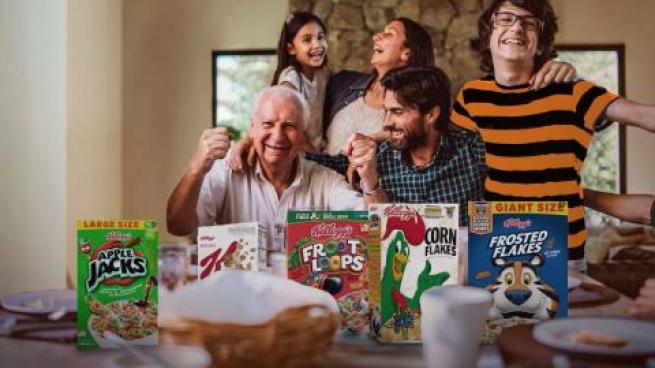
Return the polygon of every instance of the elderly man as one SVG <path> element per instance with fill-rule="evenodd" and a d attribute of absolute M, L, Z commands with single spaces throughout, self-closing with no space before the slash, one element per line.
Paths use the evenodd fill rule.
<path fill-rule="evenodd" d="M 471 81 L 464 85 L 457 98 L 451 118 L 456 125 L 480 135 L 486 146 L 486 161 L 490 169 L 485 184 L 485 199 L 501 201 L 524 200 L 566 200 L 569 205 L 569 259 L 579 259 L 583 257 L 586 236 L 583 203 L 604 210 L 612 210 L 614 199 L 609 197 L 607 204 L 598 203 L 603 199 L 596 192 L 593 201 L 584 201 L 590 191 L 583 191 L 580 173 L 593 134 L 608 126 L 607 121 L 617 121 L 655 132 L 655 107 L 631 102 L 585 80 L 568 83 L 556 83 L 539 91 L 532 90 L 529 85 L 532 74 L 554 55 L 554 37 L 558 28 L 553 8 L 548 0 L 495 0 L 480 17 L 478 49 L 482 57 L 482 69 L 490 73 L 490 77 Z M 621 215 L 645 219 L 652 202 L 647 200 L 649 196 L 622 197 L 624 204 L 616 209 Z"/>
<path fill-rule="evenodd" d="M 279 86 L 265 88 L 254 102 L 251 120 L 251 131 L 258 159 L 254 168 L 238 173 L 231 170 L 224 159 L 230 145 L 227 129 L 220 127 L 206 130 L 202 133 L 197 150 L 180 181 L 169 198 L 167 210 L 167 223 L 169 232 L 180 236 L 194 233 L 198 226 L 227 223 L 258 221 L 273 232 L 275 224 L 285 224 L 288 209 L 324 209 L 329 210 L 360 209 L 364 207 L 361 195 L 349 187 L 342 176 L 322 166 L 305 160 L 299 156 L 299 148 L 303 134 L 303 127 L 309 116 L 308 108 L 305 101 L 296 91 Z"/>

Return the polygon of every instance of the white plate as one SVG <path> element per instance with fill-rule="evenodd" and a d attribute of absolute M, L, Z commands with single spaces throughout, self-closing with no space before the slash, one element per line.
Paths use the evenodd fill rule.
<path fill-rule="evenodd" d="M 655 353 L 655 323 L 636 320 L 616 318 L 593 318 L 567 318 L 551 320 L 537 325 L 533 331 L 533 337 L 539 342 L 548 346 L 572 352 L 607 355 L 646 355 Z M 611 335 L 626 340 L 627 344 L 621 347 L 612 347 L 575 343 L 574 338 L 575 334 L 582 330 L 590 330 Z"/>
<path fill-rule="evenodd" d="M 53 312 L 63 307 L 68 312 L 75 312 L 77 309 L 77 295 L 75 290 L 42 290 L 44 291 L 24 292 L 6 296 L 0 303 L 6 310 L 13 312 L 33 314 L 45 314 Z"/>
<path fill-rule="evenodd" d="M 210 366 L 211 360 L 210 354 L 204 349 L 198 346 L 180 345 L 168 345 L 164 344 L 157 347 L 147 348 L 140 349 L 142 353 L 146 353 L 157 360 L 167 363 L 166 366 L 181 368 L 206 368 Z M 144 367 L 144 363 L 136 358 L 132 353 L 119 355 L 113 360 L 108 362 L 106 368 L 135 368 Z"/>
<path fill-rule="evenodd" d="M 568 286 L 568 290 L 571 290 L 576 288 L 580 286 L 582 282 L 579 278 L 568 276 L 567 282 Z"/>

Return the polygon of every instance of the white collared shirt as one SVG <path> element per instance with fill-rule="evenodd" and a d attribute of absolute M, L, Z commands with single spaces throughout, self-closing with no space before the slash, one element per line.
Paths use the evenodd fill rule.
<path fill-rule="evenodd" d="M 225 160 L 216 160 L 214 164 L 203 180 L 196 210 L 200 226 L 257 221 L 266 228 L 268 232 L 274 236 L 286 224 L 287 210 L 357 210 L 365 208 L 361 194 L 351 189 L 343 176 L 323 166 L 299 157 L 295 177 L 292 183 L 282 194 L 279 199 L 273 185 L 266 179 L 259 162 L 255 168 L 244 173 L 237 173 L 231 170 Z"/>

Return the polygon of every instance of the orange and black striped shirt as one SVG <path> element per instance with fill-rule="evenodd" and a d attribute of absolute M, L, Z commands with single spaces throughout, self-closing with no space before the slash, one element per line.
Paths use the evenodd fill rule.
<path fill-rule="evenodd" d="M 453 123 L 468 130 L 479 132 L 486 147 L 486 162 L 489 169 L 485 184 L 485 200 L 496 201 L 525 200 L 540 200 L 567 201 L 569 206 L 569 228 L 568 243 L 570 260 L 583 258 L 586 233 L 584 221 L 583 194 L 580 173 L 593 133 L 607 126 L 602 118 L 607 106 L 619 96 L 584 80 L 572 83 L 554 84 L 535 92 L 527 85 L 507 87 L 498 84 L 491 78 L 470 81 L 465 84 L 457 97 L 451 115 Z"/>

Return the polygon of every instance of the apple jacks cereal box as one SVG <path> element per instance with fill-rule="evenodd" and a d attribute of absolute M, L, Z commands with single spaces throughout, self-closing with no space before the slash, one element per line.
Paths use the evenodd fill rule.
<path fill-rule="evenodd" d="M 376 204 L 369 206 L 370 229 L 369 236 L 369 298 L 372 306 L 371 335 L 381 342 L 399 343 L 420 342 L 421 338 L 420 321 L 420 298 L 423 292 L 432 287 L 458 283 L 458 204 Z"/>
<path fill-rule="evenodd" d="M 199 263 L 198 278 L 203 279 L 224 268 L 231 269 L 254 271 L 266 270 L 266 251 L 265 232 L 257 222 L 198 227 L 198 257 Z"/>
<path fill-rule="evenodd" d="M 566 202 L 469 202 L 469 285 L 487 288 L 493 295 L 494 303 L 490 310 L 487 331 L 497 329 L 499 334 L 502 327 L 558 317 L 567 316 L 567 243 L 568 227 Z"/>
<path fill-rule="evenodd" d="M 369 309 L 366 297 L 367 288 L 366 257 L 368 236 L 367 211 L 289 211 L 287 233 L 288 277 L 301 283 L 322 289 L 333 295 L 337 301 L 342 315 L 342 329 L 355 334 L 361 333 L 368 324 Z"/>
<path fill-rule="evenodd" d="M 156 222 L 140 220 L 77 220 L 78 303 L 77 326 L 78 335 L 77 346 L 81 348 L 104 347 L 120 347 L 122 343 L 136 345 L 156 345 L 158 341 L 157 313 L 158 305 L 157 275 L 158 271 L 158 228 Z"/>

